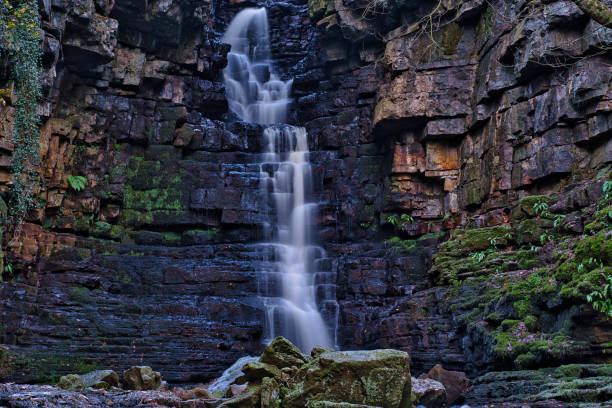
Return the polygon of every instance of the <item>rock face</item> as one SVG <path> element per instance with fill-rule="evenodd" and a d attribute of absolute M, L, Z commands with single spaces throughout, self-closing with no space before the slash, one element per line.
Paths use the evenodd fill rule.
<path fill-rule="evenodd" d="M 523 287 L 536 268 L 554 268 L 540 237 L 550 233 L 555 219 L 534 214 L 533 203 L 521 205 L 521 198 L 553 194 L 551 203 L 566 220 L 554 240 L 578 239 L 586 228 L 589 241 L 606 238 L 606 218 L 596 207 L 612 156 L 610 32 L 587 18 L 569 1 L 554 1 L 535 5 L 524 2 L 444 1 L 438 26 L 425 27 L 420 20 L 436 6 L 432 0 L 382 3 L 316 0 L 269 3 L 273 57 L 284 80 L 294 76 L 292 122 L 308 129 L 321 240 L 328 253 L 329 270 L 336 272 L 339 313 L 338 345 L 343 349 L 397 348 L 410 352 L 412 372 L 425 372 L 438 363 L 473 374 L 511 366 L 522 355 L 521 364 L 559 364 L 573 357 L 558 351 L 571 343 L 584 361 L 606 361 L 612 327 L 585 303 L 583 293 L 592 282 L 548 305 L 539 304 L 537 292 L 527 300 L 508 290 L 493 310 L 469 302 L 486 292 L 498 294 L 497 285 L 482 284 L 489 277 Z M 180 0 L 139 2 L 83 0 L 77 3 L 57 1 L 41 10 L 43 48 L 41 154 L 39 204 L 16 234 L 10 227 L 3 240 L 4 264 L 0 294 L 0 379 L 23 382 L 56 380 L 63 374 L 111 366 L 122 371 L 134 365 L 151 364 L 170 382 L 198 382 L 213 379 L 240 356 L 260 353 L 264 309 L 257 297 L 257 270 L 271 266 L 258 244 L 268 209 L 258 185 L 262 127 L 238 122 L 228 111 L 221 75 L 228 49 L 218 41 L 227 23 L 247 3 Z M 8 202 L 14 102 L 7 99 L 0 111 L 0 183 L 0 218 L 4 225 L 4 201 Z M 607 267 L 610 261 L 597 245 L 583 241 L 580 260 L 590 258 L 593 246 Z M 513 252 L 473 263 L 479 253 L 493 247 Z M 84 176 L 88 181 L 81 192 L 71 187 L 67 176 Z M 453 230 L 452 238 L 433 263 L 432 256 Z M 567 287 L 570 269 L 553 274 Z M 320 401 L 317 406 L 334 406 L 334 401 Z M 282 368 L 301 365 L 293 359 Z"/>

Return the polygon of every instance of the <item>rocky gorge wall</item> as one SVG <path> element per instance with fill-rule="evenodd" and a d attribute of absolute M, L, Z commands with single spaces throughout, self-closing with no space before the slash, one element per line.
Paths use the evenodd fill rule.
<path fill-rule="evenodd" d="M 581 291 L 546 307 L 512 293 L 474 292 L 499 279 L 513 287 L 559 266 L 552 253 L 566 240 L 577 240 L 597 215 L 595 204 L 602 198 L 601 187 L 612 158 L 610 98 L 610 32 L 587 18 L 571 2 L 559 1 L 536 6 L 521 2 L 441 2 L 369 2 L 297 0 L 268 6 L 274 57 L 284 78 L 294 77 L 293 123 L 308 128 L 322 239 L 337 276 L 340 311 L 339 345 L 344 349 L 390 347 L 410 351 L 414 373 L 437 364 L 474 372 L 511 365 L 521 355 L 524 366 L 570 361 L 609 361 L 612 326 L 586 305 Z M 218 41 L 227 23 L 238 10 L 257 3 L 116 0 L 112 2 L 80 1 L 41 3 L 43 41 L 41 157 L 39 204 L 17 234 L 9 230 L 3 242 L 12 271 L 3 273 L 0 300 L 1 379 L 43 382 L 64 373 L 101 366 L 119 369 L 142 362 L 152 366 L 171 382 L 196 382 L 213 378 L 240 356 L 261 351 L 263 309 L 257 299 L 256 271 L 271 258 L 257 247 L 268 209 L 258 186 L 262 128 L 237 121 L 228 113 L 221 73 L 228 49 Z M 537 194 L 552 195 L 576 227 L 557 231 L 547 250 L 527 251 L 554 222 L 531 211 L 528 198 Z M 11 119 L 3 121 L 0 138 L 3 199 L 8 197 Z M 508 258 L 486 253 L 482 263 L 474 263 L 471 254 L 491 249 L 491 237 Z M 88 185 L 80 192 L 71 187 L 67 176 L 86 176 Z M 586 230 L 593 236 L 609 237 L 604 214 L 603 227 Z M 495 306 L 485 311 L 472 302 L 478 297 Z M 609 266 L 612 257 L 598 247 L 596 256 Z M 438 246 L 458 227 L 434 261 Z M 435 19 L 421 19 L 435 9 Z M 11 118 L 10 103 L 2 112 Z"/>

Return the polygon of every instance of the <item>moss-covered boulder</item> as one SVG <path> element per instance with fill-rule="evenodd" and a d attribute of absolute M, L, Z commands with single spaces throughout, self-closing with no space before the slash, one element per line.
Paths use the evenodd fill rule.
<path fill-rule="evenodd" d="M 58 384 L 58 387 L 70 391 L 81 390 L 85 388 L 85 385 L 81 376 L 77 374 L 70 374 L 60 377 Z"/>
<path fill-rule="evenodd" d="M 409 357 L 407 353 L 395 350 L 376 350 L 370 351 L 327 352 L 302 367 L 296 375 L 292 387 L 283 395 L 283 407 L 303 407 L 321 401 L 369 405 L 387 408 L 407 408 L 411 406 L 411 380 L 409 368 Z"/>
<path fill-rule="evenodd" d="M 260 401 L 260 392 L 259 388 L 248 388 L 245 392 L 230 399 L 222 403 L 218 408 L 252 408 L 261 406 Z"/>
<path fill-rule="evenodd" d="M 553 204 L 554 204 L 555 200 L 554 198 L 542 195 L 526 196 L 519 200 L 519 209 L 521 213 L 520 215 L 531 217 L 533 217 L 541 213 Z"/>
<path fill-rule="evenodd" d="M 123 383 L 127 389 L 140 390 L 155 390 L 159 388 L 161 384 L 161 374 L 152 370 L 152 368 L 147 366 L 135 366 L 131 367 L 123 373 Z"/>
<path fill-rule="evenodd" d="M 250 382 L 255 381 L 260 381 L 266 377 L 273 378 L 280 378 L 281 372 L 277 367 L 273 365 L 260 362 L 249 362 L 243 366 L 242 371 L 246 380 Z"/>
<path fill-rule="evenodd" d="M 300 367 L 307 362 L 307 358 L 303 355 L 297 347 L 284 337 L 277 337 L 266 348 L 262 354 L 260 362 L 272 365 L 281 368 L 295 366 L 299 368 Z"/>

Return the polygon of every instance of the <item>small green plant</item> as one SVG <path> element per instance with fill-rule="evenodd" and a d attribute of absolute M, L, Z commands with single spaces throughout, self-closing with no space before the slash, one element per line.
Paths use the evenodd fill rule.
<path fill-rule="evenodd" d="M 7 263 L 4 268 L 4 272 L 10 275 L 14 274 L 13 273 L 13 267 L 11 263 Z"/>
<path fill-rule="evenodd" d="M 415 220 L 414 219 L 411 215 L 406 214 L 402 214 L 400 220 L 401 218 L 401 223 L 403 228 L 406 224 L 411 223 Z"/>
<path fill-rule="evenodd" d="M 87 183 L 87 178 L 83 176 L 77 176 L 69 175 L 68 177 L 68 181 L 72 189 L 78 192 L 84 189 Z"/>
<path fill-rule="evenodd" d="M 604 200 L 612 199 L 612 180 L 607 180 L 609 181 L 604 182 L 603 187 L 604 196 Z"/>
<path fill-rule="evenodd" d="M 386 218 L 387 223 L 392 224 L 390 225 L 397 226 L 398 224 L 398 219 L 397 215 L 391 215 Z"/>
<path fill-rule="evenodd" d="M 496 251 L 497 249 L 497 239 L 496 237 L 493 237 L 489 238 L 489 243 L 492 250 Z"/>
<path fill-rule="evenodd" d="M 470 257 L 478 262 L 482 262 L 484 259 L 486 255 L 484 251 L 479 251 L 481 252 L 472 253 L 470 256 Z"/>
<path fill-rule="evenodd" d="M 552 240 L 552 236 L 546 233 L 540 235 L 540 241 L 541 245 L 543 245 Z"/>
<path fill-rule="evenodd" d="M 596 290 L 590 293 L 586 298 L 588 302 L 592 305 L 594 309 L 600 312 L 605 314 L 609 319 L 612 319 L 612 275 L 608 275 L 605 279 L 605 283 L 601 290 Z"/>
<path fill-rule="evenodd" d="M 553 227 L 556 228 L 562 224 L 566 218 L 566 215 L 559 214 L 555 216 L 553 223 Z"/>
<path fill-rule="evenodd" d="M 547 203 L 543 201 L 537 201 L 537 202 L 533 204 L 533 208 L 536 215 L 540 216 L 545 215 L 549 207 Z"/>
<path fill-rule="evenodd" d="M 361 228 L 364 229 L 368 229 L 371 225 L 371 223 L 369 222 L 361 222 L 360 225 Z"/>
<path fill-rule="evenodd" d="M 451 218 L 452 218 L 452 214 L 448 213 L 444 215 L 442 219 L 442 222 L 445 222 Z"/>
<path fill-rule="evenodd" d="M 386 220 L 387 222 L 395 227 L 399 227 L 400 229 L 404 229 L 408 224 L 413 222 L 415 218 L 410 215 L 406 214 L 403 214 L 399 217 L 395 214 L 387 217 Z"/>

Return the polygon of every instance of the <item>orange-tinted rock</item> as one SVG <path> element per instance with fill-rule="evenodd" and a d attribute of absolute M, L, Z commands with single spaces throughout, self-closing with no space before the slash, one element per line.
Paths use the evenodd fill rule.
<path fill-rule="evenodd" d="M 419 378 L 435 380 L 443 384 L 446 391 L 446 397 L 447 405 L 450 406 L 455 402 L 460 401 L 471 388 L 470 382 L 465 373 L 461 372 L 445 370 L 441 365 L 436 365 L 426 374 L 421 375 Z"/>

